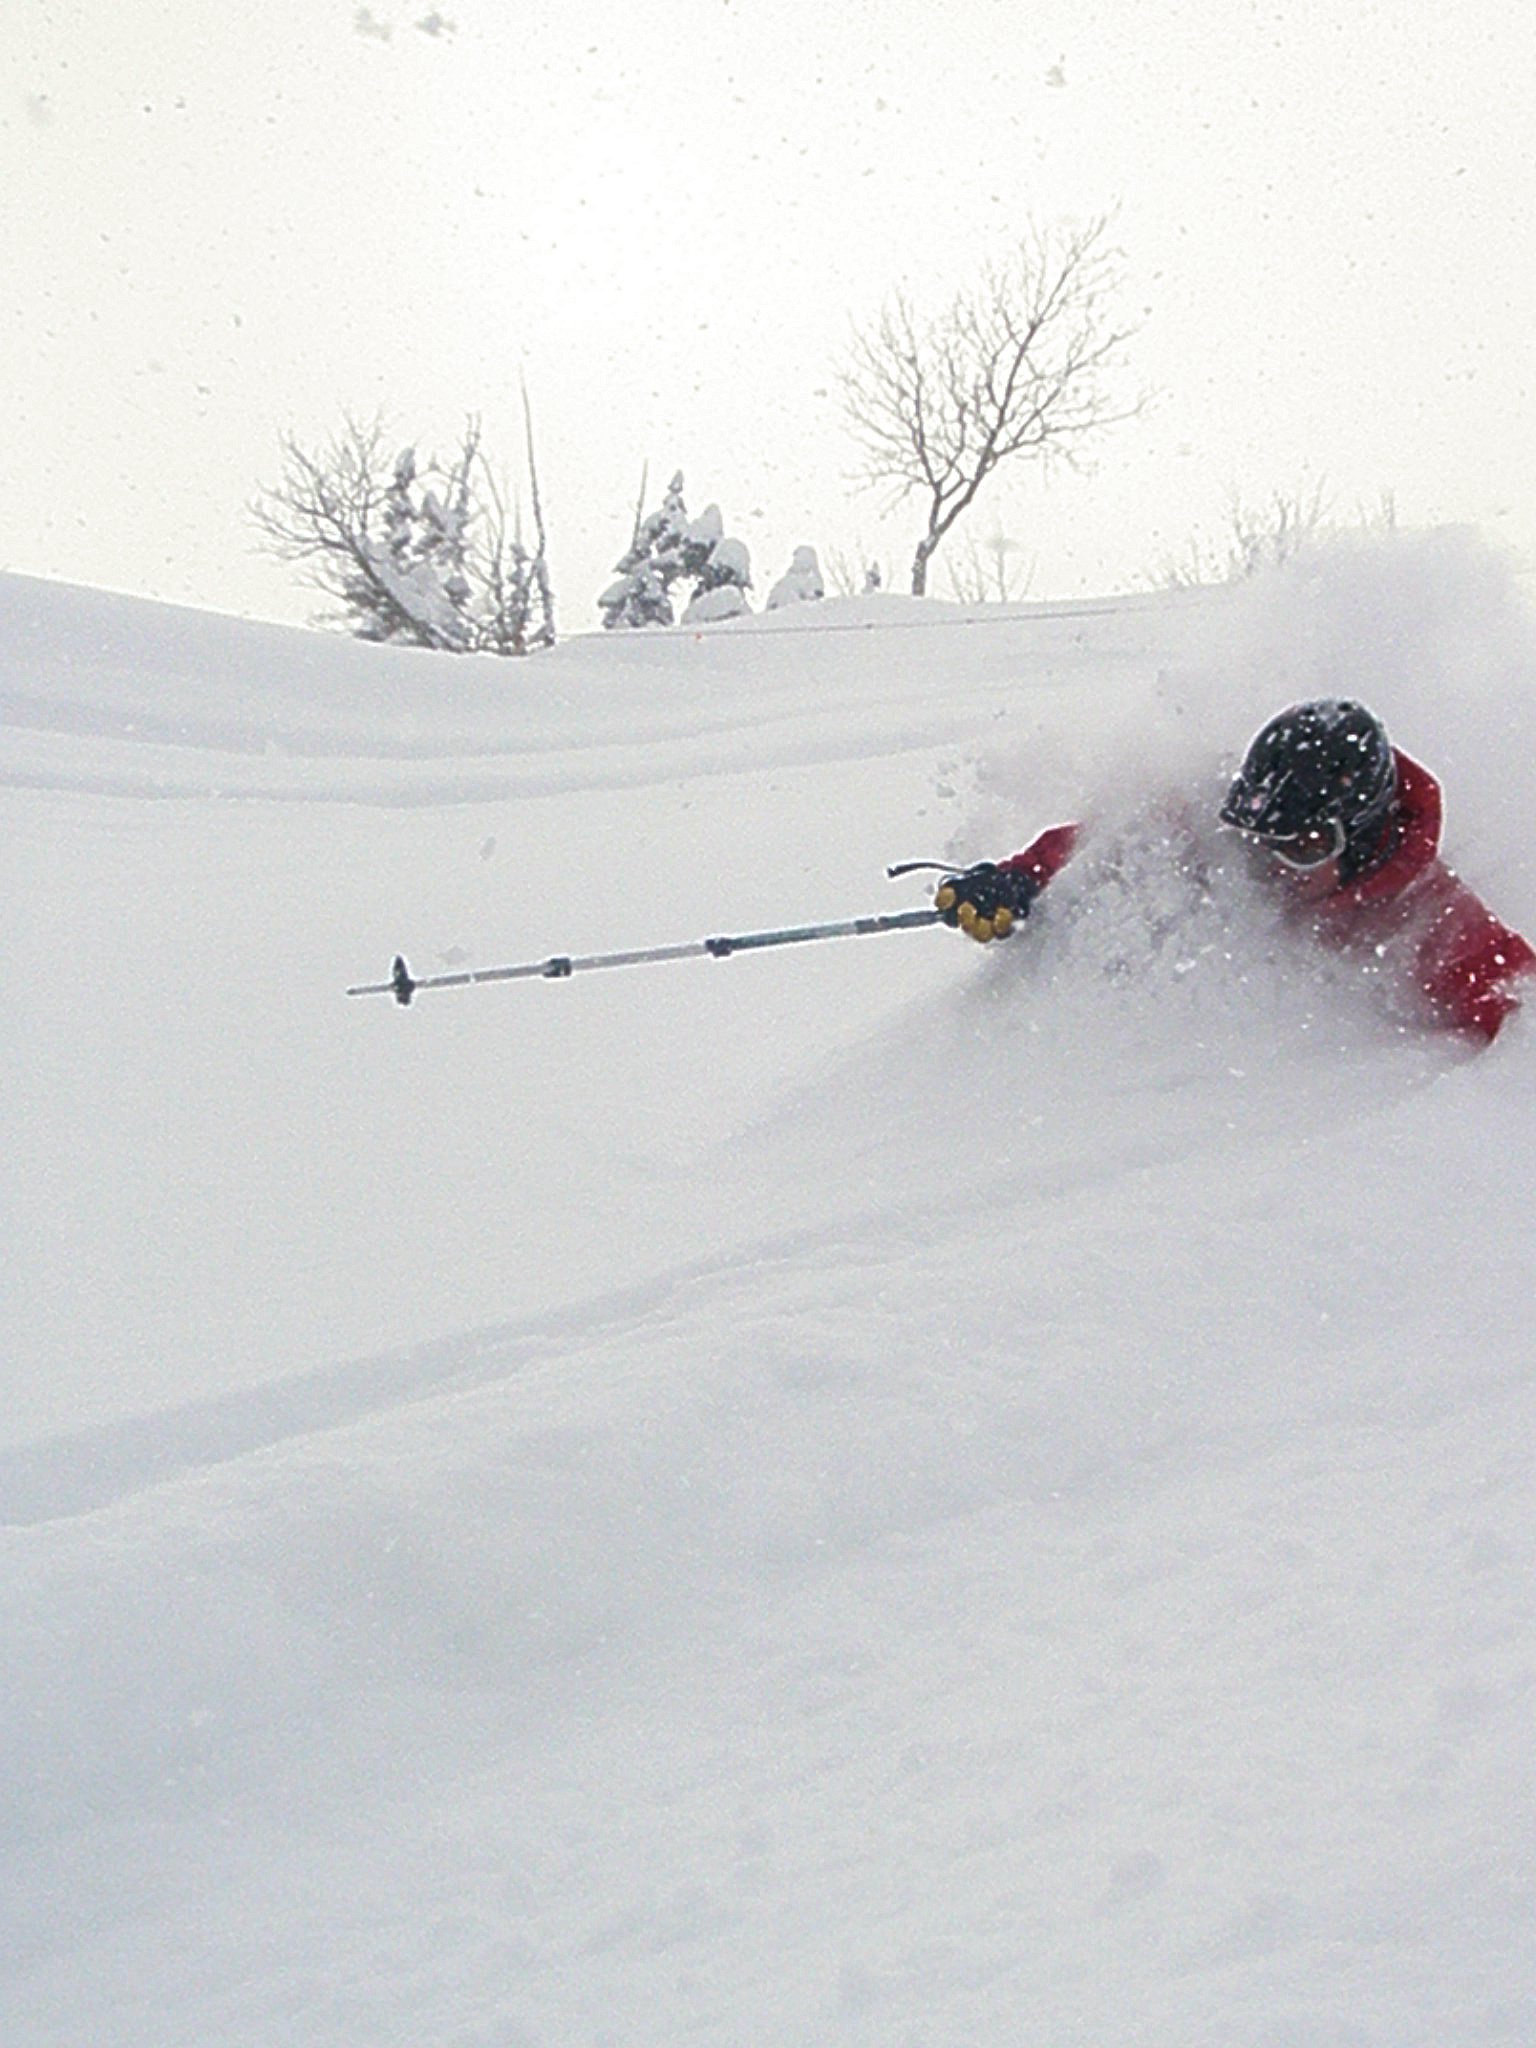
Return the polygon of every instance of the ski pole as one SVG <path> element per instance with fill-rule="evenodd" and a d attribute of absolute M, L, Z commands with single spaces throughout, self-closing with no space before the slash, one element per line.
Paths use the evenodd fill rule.
<path fill-rule="evenodd" d="M 775 930 L 763 930 L 647 948 L 581 956 L 557 955 L 525 963 L 418 978 L 411 974 L 403 956 L 396 956 L 389 981 L 348 988 L 348 996 L 392 994 L 400 1005 L 408 1005 L 417 991 L 529 978 L 563 979 L 592 969 L 633 966 L 702 957 L 725 958 L 735 953 L 848 936 L 863 936 L 922 927 L 941 922 L 941 914 L 933 908 L 872 915 Z"/>

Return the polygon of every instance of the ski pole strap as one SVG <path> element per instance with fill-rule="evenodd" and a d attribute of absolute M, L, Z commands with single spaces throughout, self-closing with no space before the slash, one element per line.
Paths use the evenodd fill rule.
<path fill-rule="evenodd" d="M 722 936 L 655 947 L 583 956 L 558 955 L 518 964 L 418 978 L 411 974 L 403 956 L 396 956 L 389 981 L 347 988 L 348 996 L 390 994 L 404 1007 L 421 991 L 531 978 L 565 979 L 578 972 L 667 962 L 700 957 L 725 958 L 733 954 L 847 936 L 864 936 L 923 927 L 940 922 L 940 913 L 930 907 L 892 913 L 883 913 L 811 925 Z"/>

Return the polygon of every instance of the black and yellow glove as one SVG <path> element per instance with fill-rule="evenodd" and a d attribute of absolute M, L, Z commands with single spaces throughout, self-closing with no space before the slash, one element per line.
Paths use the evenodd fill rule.
<path fill-rule="evenodd" d="M 1026 873 L 983 862 L 944 878 L 935 895 L 935 905 L 946 924 L 963 930 L 980 944 L 1007 937 L 1028 914 L 1039 885 Z"/>

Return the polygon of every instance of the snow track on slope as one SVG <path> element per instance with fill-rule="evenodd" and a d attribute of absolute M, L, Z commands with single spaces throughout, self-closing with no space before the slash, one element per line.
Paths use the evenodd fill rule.
<path fill-rule="evenodd" d="M 414 2041 L 535 2048 L 614 2035 L 639 2048 L 878 2048 L 908 2040 L 1225 2048 L 1230 2041 L 1492 2046 L 1530 2033 L 1535 1390 L 1536 1036 L 1523 1018 L 1486 1054 L 1399 1027 L 1370 974 L 1287 947 L 1252 890 L 1161 805 L 1170 787 L 1198 790 L 1281 689 L 1356 686 L 1452 778 L 1458 857 L 1518 923 L 1531 921 L 1531 644 L 1454 549 L 1411 546 L 1255 593 L 1171 664 L 1163 613 L 1052 625 L 1086 637 L 1023 663 L 1026 631 L 638 636 L 530 720 L 571 790 L 492 806 L 153 803 L 9 790 L 8 1199 L 20 1221 L 1 1554 L 0 2033 L 18 2048 L 260 2048 Z M 943 930 L 763 960 L 372 1009 L 338 993 L 397 945 L 444 965 L 861 908 L 883 858 L 995 852 L 1095 794 L 1094 833 L 1015 943 L 983 953 Z M 123 621 L 96 620 L 129 653 L 120 674 L 94 667 L 74 616 L 81 722 L 131 776 L 168 750 L 92 724 L 105 702 L 202 689 L 217 623 Z M 507 711 L 456 670 L 400 772 L 441 789 Z M 323 644 L 311 722 L 400 740 L 378 701 L 349 703 L 363 652 Z M 236 732 L 273 648 L 251 641 L 186 737 Z M 697 775 L 694 744 L 736 711 L 775 764 Z M 776 750 L 860 725 L 864 751 L 789 770 Z M 659 780 L 593 789 L 617 749 Z M 278 770 L 322 793 L 335 765 L 313 753 Z M 944 729 L 943 746 L 891 755 L 885 741 Z"/>

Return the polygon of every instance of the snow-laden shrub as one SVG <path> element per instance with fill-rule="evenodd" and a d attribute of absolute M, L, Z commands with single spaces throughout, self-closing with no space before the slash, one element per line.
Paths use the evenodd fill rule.
<path fill-rule="evenodd" d="M 744 590 L 737 584 L 724 583 L 700 593 L 690 601 L 683 614 L 682 624 L 697 625 L 721 621 L 746 614 L 750 610 Z"/>
<path fill-rule="evenodd" d="M 795 603 L 821 600 L 825 594 L 825 585 L 816 549 L 810 546 L 799 546 L 794 550 L 789 570 L 771 587 L 764 608 L 770 611 Z"/>

